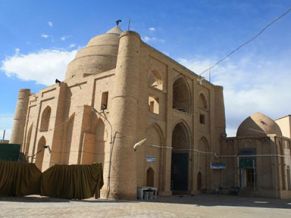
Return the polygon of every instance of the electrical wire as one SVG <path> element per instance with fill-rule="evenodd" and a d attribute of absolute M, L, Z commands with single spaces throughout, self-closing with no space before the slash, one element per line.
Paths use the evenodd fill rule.
<path fill-rule="evenodd" d="M 291 7 L 290 7 L 283 13 L 279 16 L 274 19 L 257 32 L 256 34 L 246 41 L 241 44 L 236 48 L 228 53 L 222 58 L 220 59 L 215 63 L 206 69 L 202 71 L 199 75 L 200 76 L 214 68 L 226 59 L 231 56 L 235 53 L 237 52 L 243 47 L 247 45 L 253 41 L 265 32 L 268 28 L 281 19 L 289 13 L 291 12 Z"/>

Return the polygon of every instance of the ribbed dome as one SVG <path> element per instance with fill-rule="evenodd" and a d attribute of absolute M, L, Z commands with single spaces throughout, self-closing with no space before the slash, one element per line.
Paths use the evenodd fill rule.
<path fill-rule="evenodd" d="M 275 134 L 279 136 L 283 136 L 279 127 L 275 122 L 275 121 L 270 118 L 262 113 L 256 112 L 241 123 L 237 131 L 237 136 L 240 137 L 256 136 L 257 137 L 265 136 L 268 134 Z"/>
<path fill-rule="evenodd" d="M 85 48 L 80 49 L 76 55 L 75 59 L 69 63 L 66 74 L 66 79 L 69 79 L 73 77 L 82 77 L 110 70 L 116 68 L 117 52 L 118 54 L 119 37 L 122 32 L 120 28 L 117 26 L 108 31 L 104 34 L 95 36 L 90 40 Z"/>

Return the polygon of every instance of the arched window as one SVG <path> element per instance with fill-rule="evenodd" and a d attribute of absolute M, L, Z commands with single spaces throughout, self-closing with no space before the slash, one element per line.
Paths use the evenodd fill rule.
<path fill-rule="evenodd" d="M 153 113 L 157 114 L 161 113 L 159 111 L 160 108 L 159 107 L 159 98 L 154 96 L 149 96 L 148 100 L 149 110 L 149 111 Z"/>
<path fill-rule="evenodd" d="M 208 105 L 207 100 L 204 94 L 201 93 L 199 96 L 199 108 L 205 110 L 209 109 L 208 108 Z"/>
<path fill-rule="evenodd" d="M 151 71 L 149 75 L 148 83 L 150 87 L 157 88 L 155 89 L 163 90 L 163 81 L 161 75 L 156 71 Z"/>
<path fill-rule="evenodd" d="M 190 92 L 187 84 L 184 78 L 178 78 L 173 84 L 173 108 L 180 111 L 186 112 L 190 112 Z"/>
<path fill-rule="evenodd" d="M 48 131 L 49 127 L 50 118 L 51 114 L 51 108 L 48 106 L 47 106 L 42 113 L 41 119 L 40 130 L 41 131 Z"/>
<path fill-rule="evenodd" d="M 154 187 L 154 171 L 151 167 L 147 169 L 147 174 L 146 172 L 147 176 L 146 174 L 147 178 L 147 184 L 146 182 L 147 186 Z"/>
<path fill-rule="evenodd" d="M 42 167 L 44 155 L 44 148 L 45 150 L 44 146 L 46 145 L 46 139 L 42 136 L 39 141 L 38 144 L 36 153 L 36 157 L 35 164 L 38 168 L 38 169 L 42 170 Z"/>

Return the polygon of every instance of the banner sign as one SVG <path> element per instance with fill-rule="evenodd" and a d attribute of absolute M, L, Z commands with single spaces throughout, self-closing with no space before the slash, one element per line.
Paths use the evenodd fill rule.
<path fill-rule="evenodd" d="M 216 162 L 212 162 L 211 164 L 210 162 L 210 168 L 213 169 L 225 169 L 225 163 Z"/>
<path fill-rule="evenodd" d="M 156 161 L 156 157 L 152 155 L 146 155 L 146 161 L 152 163 L 150 162 L 155 162 Z"/>

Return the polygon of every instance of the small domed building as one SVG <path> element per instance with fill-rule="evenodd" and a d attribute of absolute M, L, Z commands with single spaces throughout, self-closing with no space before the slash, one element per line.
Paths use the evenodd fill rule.
<path fill-rule="evenodd" d="M 240 194 L 255 196 L 260 196 L 282 198 L 291 198 L 291 174 L 290 170 L 291 164 L 291 139 L 286 135 L 282 136 L 281 127 L 284 131 L 288 125 L 290 129 L 290 121 L 288 116 L 283 119 L 279 119 L 276 122 L 264 114 L 257 112 L 244 120 L 238 128 L 236 137 L 230 137 L 225 140 L 221 147 L 221 153 L 218 158 L 226 165 L 226 169 L 222 173 L 222 187 L 240 187 Z M 287 126 L 287 119 L 288 118 L 289 122 Z M 281 122 L 286 125 L 282 126 Z"/>

